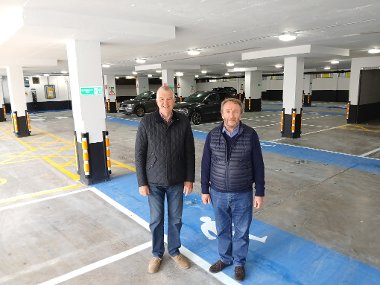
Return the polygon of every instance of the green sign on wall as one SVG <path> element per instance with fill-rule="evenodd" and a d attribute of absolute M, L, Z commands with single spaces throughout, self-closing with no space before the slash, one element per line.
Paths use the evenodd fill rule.
<path fill-rule="evenodd" d="M 103 95 L 103 87 L 101 86 L 96 86 L 92 87 L 80 87 L 81 95 L 86 96 L 92 96 Z"/>

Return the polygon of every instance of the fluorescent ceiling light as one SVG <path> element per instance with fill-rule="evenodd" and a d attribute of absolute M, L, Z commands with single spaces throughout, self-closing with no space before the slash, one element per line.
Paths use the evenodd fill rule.
<path fill-rule="evenodd" d="M 190 49 L 187 51 L 188 55 L 195 56 L 200 54 L 200 50 L 198 49 Z"/>
<path fill-rule="evenodd" d="M 156 70 L 156 73 L 162 73 L 162 71 L 160 70 Z"/>
<path fill-rule="evenodd" d="M 69 72 L 65 70 L 62 70 L 61 73 L 63 74 L 67 74 Z"/>
<path fill-rule="evenodd" d="M 196 73 L 195 78 L 199 78 L 199 75 L 197 74 Z"/>
<path fill-rule="evenodd" d="M 284 66 L 281 64 L 276 64 L 275 67 L 278 68 L 282 68 Z"/>
<path fill-rule="evenodd" d="M 225 76 L 229 76 L 230 75 L 227 71 L 225 74 Z"/>
<path fill-rule="evenodd" d="M 236 72 L 243 72 L 247 70 L 245 68 L 241 68 L 237 67 L 238 68 L 234 68 L 233 71 Z"/>
<path fill-rule="evenodd" d="M 43 76 L 49 77 L 49 74 L 43 74 Z"/>
<path fill-rule="evenodd" d="M 368 50 L 368 53 L 371 54 L 375 54 L 380 53 L 380 49 L 378 48 L 375 48 Z"/>
<path fill-rule="evenodd" d="M 134 79 L 136 77 L 132 76 L 125 76 L 126 79 Z"/>
<path fill-rule="evenodd" d="M 133 75 L 137 75 L 138 73 L 135 71 L 132 72 Z"/>
<path fill-rule="evenodd" d="M 146 61 L 146 59 L 144 58 L 137 58 L 136 61 L 136 63 L 140 64 L 144 64 Z"/>
<path fill-rule="evenodd" d="M 287 42 L 287 41 L 291 41 L 296 39 L 297 37 L 297 35 L 293 33 L 288 32 L 284 32 L 286 33 L 282 33 L 279 37 L 279 40 Z"/>
<path fill-rule="evenodd" d="M 330 70 L 331 69 L 330 66 L 326 66 L 325 65 L 324 70 Z"/>
<path fill-rule="evenodd" d="M 119 76 L 116 76 L 115 79 L 119 79 Z"/>
<path fill-rule="evenodd" d="M 234 65 L 234 63 L 232 62 L 227 62 L 226 65 L 228 67 L 233 67 Z"/>
<path fill-rule="evenodd" d="M 162 80 L 162 77 L 159 77 L 160 80 Z"/>
<path fill-rule="evenodd" d="M 333 64 L 339 64 L 339 60 L 331 60 L 330 63 Z"/>
<path fill-rule="evenodd" d="M 207 70 L 202 70 L 201 73 L 203 74 L 207 74 Z"/>
<path fill-rule="evenodd" d="M 104 68 L 108 68 L 112 65 L 108 64 L 102 64 L 102 67 Z"/>
<path fill-rule="evenodd" d="M 175 75 L 178 76 L 183 76 L 184 75 L 183 72 L 176 72 Z"/>
<path fill-rule="evenodd" d="M 147 74 L 148 78 L 152 78 L 152 74 L 148 74 L 148 76 Z"/>

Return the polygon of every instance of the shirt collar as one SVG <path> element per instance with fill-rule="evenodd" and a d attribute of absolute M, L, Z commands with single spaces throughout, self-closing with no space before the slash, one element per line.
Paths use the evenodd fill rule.
<path fill-rule="evenodd" d="M 240 123 L 231 133 L 226 129 L 224 125 L 223 124 L 222 133 L 226 133 L 228 136 L 232 138 L 233 137 L 239 133 L 239 131 Z"/>
<path fill-rule="evenodd" d="M 167 119 L 166 121 L 163 115 L 159 112 L 159 114 L 164 121 L 165 123 L 169 124 L 173 122 L 173 110 L 172 112 L 167 122 Z"/>

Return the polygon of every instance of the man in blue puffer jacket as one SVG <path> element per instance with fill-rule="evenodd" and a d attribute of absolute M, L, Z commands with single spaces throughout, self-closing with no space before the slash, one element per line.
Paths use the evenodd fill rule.
<path fill-rule="evenodd" d="M 241 102 L 234 98 L 229 98 L 222 101 L 221 112 L 224 123 L 210 131 L 207 137 L 204 148 L 201 173 L 202 195 L 202 200 L 204 204 L 212 203 L 214 209 L 220 259 L 209 268 L 210 272 L 216 273 L 233 264 L 235 268 L 235 279 L 241 281 L 245 278 L 245 265 L 249 242 L 249 229 L 252 219 L 252 207 L 258 208 L 262 206 L 265 192 L 264 165 L 259 139 L 255 130 L 239 121 L 243 110 Z M 253 198 L 253 183 L 256 190 Z M 235 227 L 233 232 L 232 223 Z"/>

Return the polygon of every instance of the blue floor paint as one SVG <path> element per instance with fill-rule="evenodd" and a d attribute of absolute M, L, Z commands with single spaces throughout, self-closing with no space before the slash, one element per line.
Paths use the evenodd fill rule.
<path fill-rule="evenodd" d="M 337 153 L 321 150 L 307 148 L 300 146 L 296 146 L 288 145 L 266 141 L 261 141 L 261 145 L 264 152 L 274 153 L 275 154 L 298 159 L 311 161 L 328 165 L 331 165 L 346 169 L 351 168 L 360 171 L 376 174 L 380 174 L 380 160 L 378 159 L 369 158 Z M 116 118 L 107 118 L 112 122 L 119 123 L 134 127 L 138 127 L 139 123 L 138 121 Z M 205 140 L 207 136 L 207 132 L 193 130 L 194 139 Z"/>
<path fill-rule="evenodd" d="M 380 270 L 376 268 L 327 248 L 262 222 L 254 220 L 249 233 L 258 237 L 268 236 L 265 243 L 251 239 L 246 267 L 247 278 L 242 284 L 298 284 L 325 285 L 332 284 L 336 285 L 343 284 L 351 285 L 380 284 Z M 211 264 L 218 259 L 216 240 L 209 240 L 201 229 L 202 224 L 201 217 L 208 217 L 215 220 L 211 205 L 203 205 L 199 195 L 193 194 L 185 198 L 183 218 L 183 226 L 181 234 L 182 244 L 187 248 Z M 145 220 L 149 222 L 149 211 L 147 198 L 138 195 L 137 179 L 135 173 L 114 178 L 110 181 L 93 185 L 98 189 Z M 223 271 L 233 278 L 233 267 L 228 267 Z"/>

